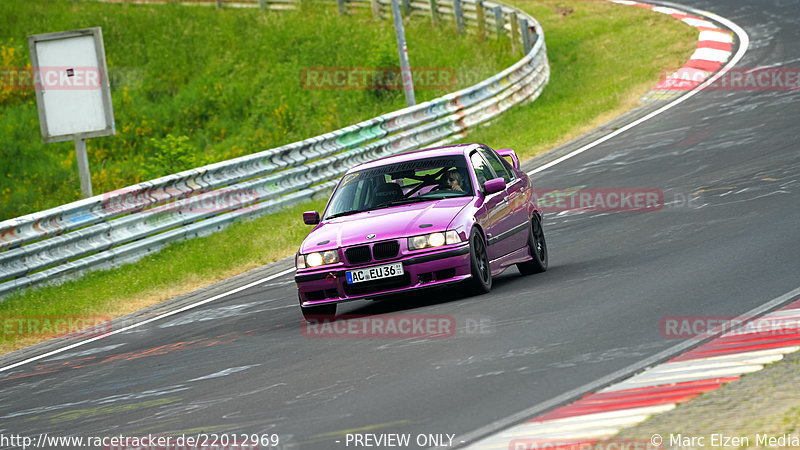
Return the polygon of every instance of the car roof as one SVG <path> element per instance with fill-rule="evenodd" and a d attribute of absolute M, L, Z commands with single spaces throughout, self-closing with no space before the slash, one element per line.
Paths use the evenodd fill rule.
<path fill-rule="evenodd" d="M 404 162 L 433 157 L 459 155 L 463 155 L 467 152 L 482 145 L 477 143 L 471 143 L 469 144 L 461 144 L 421 149 L 384 157 L 365 163 L 359 165 L 349 170 L 348 173 L 372 168 L 400 162 Z"/>

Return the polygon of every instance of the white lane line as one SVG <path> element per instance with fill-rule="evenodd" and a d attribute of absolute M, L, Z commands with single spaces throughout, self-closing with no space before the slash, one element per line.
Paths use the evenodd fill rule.
<path fill-rule="evenodd" d="M 455 438 L 455 442 L 476 442 L 467 448 L 485 448 L 476 446 L 479 443 L 494 442 L 493 439 L 509 430 L 509 425 L 525 421 L 545 411 L 574 400 L 590 392 L 595 392 L 601 389 L 617 385 L 643 370 L 684 352 L 707 340 L 718 336 L 724 330 L 720 329 L 712 329 L 703 334 L 677 344 L 658 353 L 598 379 L 556 396 L 550 399 L 498 420 Z M 796 299 L 800 294 L 800 286 L 788 292 L 762 304 L 734 318 L 732 322 L 749 320 Z M 444 446 L 434 448 L 444 450 Z M 675 407 L 670 403 L 669 408 Z"/>
<path fill-rule="evenodd" d="M 737 53 L 733 57 L 721 70 L 691 91 L 651 113 L 567 154 L 528 172 L 528 175 L 533 175 L 552 167 L 576 156 L 625 132 L 653 118 L 686 101 L 709 86 L 725 74 L 742 59 L 749 46 L 749 37 L 744 29 L 727 19 L 712 13 L 678 5 L 682 8 L 710 18 L 724 25 L 729 29 L 735 31 L 740 43 Z M 714 40 L 722 42 L 732 42 L 732 36 L 728 33 L 701 31 L 699 40 Z"/>
<path fill-rule="evenodd" d="M 0 373 L 28 363 L 52 356 L 77 347 L 117 334 L 136 328 L 141 326 L 203 305 L 242 291 L 254 286 L 290 273 L 295 272 L 294 267 L 266 277 L 198 302 L 193 303 L 180 308 L 142 321 L 110 332 L 106 334 L 75 343 L 10 365 L 0 368 Z"/>
<path fill-rule="evenodd" d="M 610 437 L 622 429 L 642 422 L 649 416 L 670 410 L 676 406 L 675 401 L 665 404 L 647 407 L 633 408 L 609 412 L 579 414 L 565 418 L 526 422 L 515 426 L 470 445 L 467 449 L 488 449 L 510 447 L 515 440 L 534 443 L 539 442 L 552 444 L 560 439 L 566 443 L 585 439 Z M 727 373 L 716 373 L 701 367 L 693 367 L 695 373 L 678 377 L 670 376 L 653 379 L 653 372 L 662 372 L 663 366 L 676 365 L 694 365 L 693 361 L 674 363 L 665 363 L 627 380 L 598 392 L 611 392 L 619 390 L 663 385 L 678 382 L 709 379 L 729 374 Z M 743 365 L 736 368 L 738 374 L 761 370 L 763 366 L 747 366 Z"/>
<path fill-rule="evenodd" d="M 623 369 L 514 414 L 486 425 L 456 438 L 456 442 L 477 441 L 466 448 L 508 448 L 510 444 L 507 436 L 526 427 L 527 423 L 520 424 L 504 430 L 508 425 L 524 420 L 549 409 L 574 399 L 587 392 L 593 392 L 604 386 L 615 387 L 625 382 L 612 383 L 626 374 L 635 374 L 642 369 L 696 346 L 700 343 L 722 333 L 723 329 L 715 329 L 695 338 L 683 342 Z M 721 77 L 739 62 L 749 47 L 749 38 L 742 28 L 730 21 L 715 14 L 679 5 L 673 5 L 698 14 L 711 18 L 733 30 L 739 38 L 740 46 L 735 56 L 715 75 L 690 92 L 667 105 L 624 127 L 551 162 L 537 168 L 528 173 L 532 175 L 545 170 L 596 146 L 660 114 L 681 103 L 707 87 Z M 800 294 L 799 287 L 738 316 L 742 318 L 750 318 L 788 302 Z M 729 34 L 701 31 L 699 40 L 733 41 Z M 586 420 L 590 415 L 576 417 L 574 420 Z M 664 408 L 674 408 L 675 404 L 659 405 Z M 617 3 L 626 3 L 619 0 L 611 0 Z"/>

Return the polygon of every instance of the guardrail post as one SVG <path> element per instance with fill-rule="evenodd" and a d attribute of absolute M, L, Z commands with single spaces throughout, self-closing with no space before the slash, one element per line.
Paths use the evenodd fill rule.
<path fill-rule="evenodd" d="M 345 0 L 337 0 L 339 12 L 342 15 L 346 15 L 347 13 L 346 9 Z"/>
<path fill-rule="evenodd" d="M 381 20 L 381 6 L 378 0 L 371 0 L 371 7 L 373 15 L 374 16 L 376 20 Z"/>
<path fill-rule="evenodd" d="M 458 33 L 463 35 L 465 31 L 464 28 L 464 22 L 463 11 L 461 5 L 461 0 L 453 0 L 454 15 L 457 27 Z"/>
<path fill-rule="evenodd" d="M 434 26 L 438 25 L 439 21 L 437 6 L 437 0 L 431 0 L 429 1 L 430 7 L 430 12 L 431 22 Z"/>
<path fill-rule="evenodd" d="M 267 9 L 267 5 L 266 0 L 259 0 L 259 7 L 261 10 L 265 10 Z"/>
<path fill-rule="evenodd" d="M 483 0 L 476 0 L 476 8 L 477 30 L 478 40 L 481 41 L 485 39 L 486 28 L 484 7 Z"/>
<path fill-rule="evenodd" d="M 521 18 L 519 21 L 522 34 L 522 39 L 524 54 L 528 54 L 531 51 L 532 47 L 530 32 L 527 19 Z"/>
<path fill-rule="evenodd" d="M 516 13 L 512 12 L 509 17 L 509 21 L 511 26 L 511 37 L 512 53 L 519 53 L 519 42 L 516 40 L 520 37 L 519 30 L 519 22 Z"/>
<path fill-rule="evenodd" d="M 216 0 L 216 6 L 219 10 L 219 8 L 223 8 L 223 5 L 222 0 Z"/>
<path fill-rule="evenodd" d="M 504 21 L 502 9 L 500 6 L 496 6 L 493 10 L 495 19 L 496 26 L 497 38 L 499 39 L 503 36 L 504 32 Z"/>
<path fill-rule="evenodd" d="M 403 12 L 403 16 L 405 17 L 409 17 L 411 12 L 410 0 L 403 0 L 402 2 Z"/>

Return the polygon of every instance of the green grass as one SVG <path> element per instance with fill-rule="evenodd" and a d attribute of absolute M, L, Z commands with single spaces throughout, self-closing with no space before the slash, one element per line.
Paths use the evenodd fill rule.
<path fill-rule="evenodd" d="M 497 148 L 512 147 L 526 157 L 577 134 L 601 120 L 613 117 L 631 107 L 646 90 L 656 84 L 663 69 L 679 67 L 690 55 L 697 41 L 694 30 L 673 19 L 643 10 L 598 2 L 559 1 L 553 2 L 518 3 L 520 7 L 532 13 L 544 26 L 552 72 L 550 83 L 535 103 L 511 109 L 490 126 L 479 129 L 468 137 L 468 141 L 481 141 Z M 318 201 L 248 222 L 240 223 L 212 236 L 175 244 L 140 262 L 109 271 L 91 273 L 82 279 L 17 294 L 0 303 L 0 316 L 26 317 L 47 314 L 97 314 L 120 315 L 225 278 L 294 253 L 309 227 L 302 225 L 300 211 L 323 208 L 323 202 Z M 21 339 L 5 336 L 0 338 L 0 353 L 34 343 L 37 338 Z M 407 28 L 409 42 L 419 41 L 418 33 L 428 36 L 432 33 L 427 24 Z M 292 105 L 300 111 L 305 105 Z M 429 65 L 443 65 L 430 60 Z"/>
<path fill-rule="evenodd" d="M 317 67 L 385 67 L 398 65 L 395 38 L 391 21 L 374 21 L 366 8 L 346 17 L 340 16 L 335 5 L 312 5 L 302 12 L 264 12 L 257 9 L 223 9 L 183 6 L 178 4 L 144 5 L 65 0 L 4 0 L 0 2 L 0 69 L 28 66 L 28 35 L 96 26 L 102 27 L 109 69 L 117 135 L 87 140 L 94 193 L 106 192 L 176 172 L 290 143 L 347 126 L 406 106 L 402 90 L 352 90 L 308 89 L 301 82 L 302 70 Z M 78 200 L 80 193 L 73 142 L 42 144 L 34 90 L 13 88 L 6 72 L 0 80 L 0 221 Z M 506 68 L 516 60 L 507 43 L 488 41 L 477 46 L 473 37 L 458 38 L 453 25 L 434 29 L 422 18 L 407 23 L 407 40 L 412 65 L 446 75 L 468 73 L 478 81 Z M 450 90 L 419 89 L 416 94 L 419 102 L 443 95 Z M 456 88 L 466 87 L 472 79 L 456 76 Z"/>
<path fill-rule="evenodd" d="M 319 200 L 290 208 L 257 220 L 235 223 L 222 232 L 206 237 L 174 243 L 157 253 L 148 256 L 137 262 L 113 270 L 92 272 L 79 279 L 59 285 L 30 290 L 7 297 L 0 305 L 0 354 L 41 341 L 43 336 L 15 331 L 16 319 L 24 318 L 88 317 L 103 316 L 115 317 L 130 313 L 172 297 L 266 264 L 294 253 L 310 227 L 303 225 L 299 218 L 304 210 L 322 210 L 326 201 Z M 10 319 L 11 332 L 6 333 L 3 326 Z"/>

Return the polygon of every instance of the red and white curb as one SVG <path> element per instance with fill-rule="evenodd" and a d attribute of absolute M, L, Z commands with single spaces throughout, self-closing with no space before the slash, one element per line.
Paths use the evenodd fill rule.
<path fill-rule="evenodd" d="M 571 404 L 561 407 L 472 444 L 466 449 L 502 449 L 517 450 L 541 448 L 584 448 L 612 437 L 623 429 L 636 425 L 650 416 L 670 410 L 702 393 L 715 390 L 727 383 L 737 380 L 743 375 L 761 370 L 767 364 L 781 360 L 785 355 L 800 350 L 800 299 L 759 318 L 755 321 L 726 333 L 685 353 L 620 382 L 585 396 Z"/>
<path fill-rule="evenodd" d="M 708 20 L 671 7 L 658 6 L 629 0 L 608 0 L 614 3 L 645 8 L 660 13 L 669 15 L 699 30 L 699 35 L 697 48 L 685 65 L 661 81 L 645 96 L 644 100 L 658 100 L 671 98 L 684 92 L 692 90 L 710 77 L 721 68 L 732 56 L 734 38 L 732 33 L 728 30 L 720 27 Z"/>

